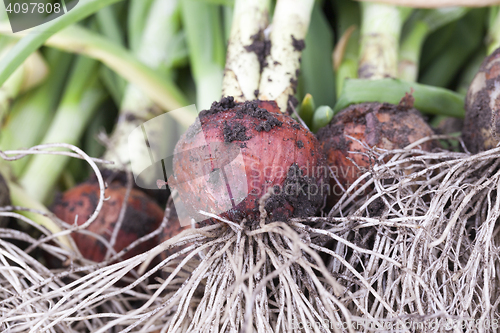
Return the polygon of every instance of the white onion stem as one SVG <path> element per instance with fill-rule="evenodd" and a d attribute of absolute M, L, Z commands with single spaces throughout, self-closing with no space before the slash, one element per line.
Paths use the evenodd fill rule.
<path fill-rule="evenodd" d="M 263 32 L 268 24 L 269 0 L 236 0 L 233 17 L 229 42 L 227 50 L 225 70 L 222 86 L 222 92 L 223 96 L 233 96 L 237 102 L 242 102 L 248 100 L 252 100 L 257 97 L 255 93 L 259 88 L 260 76 L 261 69 L 258 55 L 248 47 L 259 37 L 263 37 Z"/>
<path fill-rule="evenodd" d="M 288 101 L 294 95 L 297 77 L 300 67 L 300 60 L 303 42 L 307 33 L 314 1 L 312 0 L 278 0 L 273 17 L 271 34 L 270 38 L 271 42 L 271 48 L 270 55 L 266 58 L 267 64 L 262 73 L 259 89 L 259 99 L 266 100 L 275 100 L 283 113 L 288 109 Z"/>

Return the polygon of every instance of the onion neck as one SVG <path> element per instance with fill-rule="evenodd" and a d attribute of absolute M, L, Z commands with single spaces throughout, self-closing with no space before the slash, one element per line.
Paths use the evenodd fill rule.
<path fill-rule="evenodd" d="M 265 67 L 262 73 L 259 89 L 259 99 L 264 100 L 272 100 L 276 101 L 281 111 L 286 112 L 289 100 L 295 93 L 298 73 L 300 69 L 300 59 L 304 45 L 303 42 L 306 36 L 314 3 L 314 0 L 278 0 L 274 13 L 271 35 L 270 37 L 271 45 L 270 55 L 266 58 L 267 67 Z"/>
<path fill-rule="evenodd" d="M 399 41 L 403 23 L 403 16 L 400 9 L 396 6 L 367 2 L 362 4 L 361 42 L 358 75 L 360 78 L 371 79 L 379 79 L 387 77 L 396 77 L 398 72 L 398 63 Z"/>
<path fill-rule="evenodd" d="M 226 62 L 222 86 L 222 96 L 233 96 L 236 102 L 241 102 L 256 99 L 255 93 L 259 88 L 261 65 L 259 61 L 259 56 L 256 52 L 255 47 L 256 43 L 264 43 L 264 41 L 258 39 L 264 39 L 264 31 L 268 24 L 269 0 L 254 0 L 250 1 L 240 0 L 236 0 L 234 10 L 229 41 L 227 51 Z"/>

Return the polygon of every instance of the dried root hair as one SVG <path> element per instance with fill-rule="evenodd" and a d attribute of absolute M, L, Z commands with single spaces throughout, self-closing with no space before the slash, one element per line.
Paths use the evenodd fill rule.
<path fill-rule="evenodd" d="M 366 182 L 352 185 L 328 215 L 284 222 L 265 223 L 265 209 L 261 209 L 261 223 L 250 230 L 243 221 L 225 221 L 204 227 L 185 230 L 150 251 L 126 260 L 115 262 L 121 254 L 111 254 L 109 260 L 101 264 L 90 263 L 56 242 L 45 241 L 49 236 L 36 239 L 22 230 L 0 229 L 0 329 L 12 332 L 109 332 L 312 332 L 379 332 L 390 325 L 405 332 L 424 331 L 443 332 L 458 320 L 474 329 L 496 331 L 500 301 L 499 227 L 497 221 L 500 214 L 500 147 L 476 155 L 438 150 L 428 152 L 417 149 L 422 140 L 405 149 L 391 151 L 371 150 L 367 153 L 374 163 L 362 177 Z M 35 259 L 32 250 L 36 248 L 67 260 L 70 266 L 57 270 L 49 269 Z M 151 260 L 165 249 L 180 249 L 162 261 Z M 64 232 L 76 227 L 59 224 Z M 0 214 L 14 214 L 11 207 Z M 367 189 L 371 190 L 369 195 L 359 196 Z M 169 222 L 165 217 L 161 229 Z M 21 247 L 19 241 L 30 245 Z M 445 138 L 438 136 L 424 140 Z"/>

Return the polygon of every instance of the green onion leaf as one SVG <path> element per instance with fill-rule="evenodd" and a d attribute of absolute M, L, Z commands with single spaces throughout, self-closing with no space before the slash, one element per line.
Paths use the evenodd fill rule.
<path fill-rule="evenodd" d="M 312 130 L 316 133 L 319 129 L 329 124 L 332 119 L 334 115 L 334 112 L 331 107 L 327 106 L 320 106 L 314 113 Z"/>
<path fill-rule="evenodd" d="M 415 108 L 426 114 L 441 115 L 463 118 L 465 113 L 464 106 L 464 96 L 446 89 L 416 83 L 412 83 L 397 79 L 386 78 L 378 80 L 354 79 L 346 80 L 344 89 L 334 109 L 335 114 L 352 104 L 367 102 L 385 102 L 393 104 L 399 104 L 400 100 L 404 97 L 406 93 L 411 93 L 413 88 L 414 106 Z"/>
<path fill-rule="evenodd" d="M 306 46 L 302 53 L 301 74 L 299 78 L 304 94 L 309 93 L 313 95 L 317 103 L 321 105 L 328 105 L 333 106 L 335 102 L 335 85 L 332 61 L 331 57 L 333 49 L 333 33 L 318 3 L 317 2 L 313 8 L 309 30 L 306 36 L 305 43 Z"/>
<path fill-rule="evenodd" d="M 0 87 L 4 83 L 15 70 L 34 52 L 45 43 L 47 39 L 59 31 L 75 23 L 109 5 L 122 0 L 80 0 L 77 6 L 70 11 L 63 15 L 38 27 L 31 29 L 29 34 L 18 42 L 0 62 Z"/>
<path fill-rule="evenodd" d="M 313 117 L 315 110 L 315 103 L 312 95 L 308 93 L 309 94 L 306 94 L 301 104 L 299 111 L 299 115 L 304 122 L 310 127 L 312 124 Z"/>

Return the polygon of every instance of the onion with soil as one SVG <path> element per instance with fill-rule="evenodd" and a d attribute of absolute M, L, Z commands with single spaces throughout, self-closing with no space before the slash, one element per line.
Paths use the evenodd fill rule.
<path fill-rule="evenodd" d="M 290 117 L 280 112 L 275 102 L 261 101 L 248 101 L 237 105 L 231 96 L 211 105 L 212 109 L 201 112 L 198 125 L 192 125 L 176 145 L 173 163 L 175 178 L 168 181 L 178 190 L 180 199 L 186 207 L 192 207 L 192 212 L 222 212 L 221 216 L 238 222 L 245 218 L 250 222 L 258 221 L 259 214 L 259 199 L 271 190 L 273 195 L 264 203 L 270 221 L 285 221 L 289 218 L 314 215 L 324 203 L 326 178 L 327 174 L 323 156 L 315 136 Z M 217 171 L 224 171 L 229 164 L 239 159 L 239 163 L 224 173 L 221 181 L 213 180 L 218 176 Z M 195 193 L 204 193 L 199 196 Z"/>
<path fill-rule="evenodd" d="M 123 204 L 127 204 L 124 216 L 122 218 L 113 248 L 118 253 L 140 238 L 152 232 L 160 226 L 163 218 L 163 211 L 153 200 L 137 189 L 132 189 L 125 203 L 127 188 L 115 181 L 106 189 L 105 194 L 109 200 L 105 201 L 98 217 L 86 230 L 91 233 L 74 232 L 71 234 L 83 257 L 98 262 L 105 260 L 108 249 L 106 245 L 94 235 L 100 236 L 108 243 L 111 239 L 115 228 L 120 220 L 120 214 Z M 99 186 L 91 181 L 79 185 L 67 191 L 57 200 L 52 209 L 59 218 L 70 224 L 76 223 L 80 225 L 84 223 L 88 217 L 94 213 L 99 199 Z M 126 259 L 149 250 L 157 244 L 157 239 L 153 238 L 139 244 L 126 253 L 122 258 Z"/>
<path fill-rule="evenodd" d="M 500 121 L 499 117 L 500 113 L 500 49 L 497 49 L 483 61 L 479 71 L 474 78 L 469 87 L 465 103 L 466 111 L 462 136 L 465 144 L 470 152 L 475 153 L 496 147 L 500 140 Z"/>
<path fill-rule="evenodd" d="M 420 139 L 433 134 L 432 130 L 416 109 L 401 105 L 394 105 L 386 103 L 364 103 L 351 106 L 337 114 L 329 125 L 321 129 L 318 133 L 318 137 L 327 158 L 327 162 L 333 175 L 330 182 L 331 194 L 328 201 L 330 206 L 342 195 L 344 191 L 356 181 L 362 173 L 370 168 L 375 161 L 371 159 L 367 153 L 371 149 L 375 147 L 386 150 L 403 148 Z M 429 141 L 419 146 L 423 150 L 431 151 L 432 145 Z"/>

